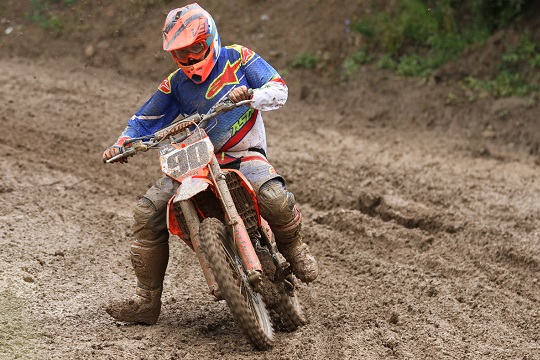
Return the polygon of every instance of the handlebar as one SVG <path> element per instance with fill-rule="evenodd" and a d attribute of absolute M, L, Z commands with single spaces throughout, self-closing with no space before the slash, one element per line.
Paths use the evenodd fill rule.
<path fill-rule="evenodd" d="M 121 153 L 105 161 L 107 163 L 112 163 L 122 158 L 126 158 L 134 155 L 139 152 L 144 152 L 156 147 L 160 143 L 171 136 L 177 135 L 186 129 L 192 126 L 197 125 L 204 128 L 207 124 L 209 120 L 223 113 L 228 112 L 238 107 L 245 105 L 249 105 L 254 100 L 245 100 L 235 103 L 228 97 L 229 93 L 226 93 L 205 115 L 195 114 L 179 120 L 174 121 L 168 126 L 155 132 L 154 134 L 142 137 L 127 139 L 123 144 Z M 174 140 L 179 142 L 184 140 L 188 135 Z M 253 90 L 249 88 L 248 93 L 250 97 L 253 95 Z"/>

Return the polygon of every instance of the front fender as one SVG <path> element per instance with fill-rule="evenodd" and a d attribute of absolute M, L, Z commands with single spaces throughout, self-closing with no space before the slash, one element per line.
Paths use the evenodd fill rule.
<path fill-rule="evenodd" d="M 188 176 L 182 180 L 182 182 L 176 192 L 173 202 L 176 203 L 181 201 L 190 199 L 195 196 L 195 195 L 204 191 L 209 187 L 209 181 L 205 178 L 197 176 Z"/>

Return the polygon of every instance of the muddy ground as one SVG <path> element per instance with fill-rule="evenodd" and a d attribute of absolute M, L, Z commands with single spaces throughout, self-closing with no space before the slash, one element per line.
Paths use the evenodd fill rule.
<path fill-rule="evenodd" d="M 96 64 L 59 53 L 54 57 L 0 56 L 0 314 L 0 359 L 528 359 L 540 359 L 540 170 L 538 152 L 539 103 L 526 99 L 471 98 L 466 89 L 399 77 L 367 67 L 347 84 L 314 87 L 308 80 L 313 75 L 302 70 L 284 72 L 291 98 L 283 109 L 265 114 L 269 146 L 269 158 L 285 177 L 304 214 L 306 238 L 320 264 L 321 274 L 317 281 L 299 289 L 310 323 L 293 333 L 277 333 L 275 348 L 266 352 L 255 351 L 238 330 L 224 303 L 212 301 L 194 254 L 177 238 L 171 238 L 171 256 L 165 280 L 162 315 L 155 326 L 117 324 L 103 311 L 108 300 L 133 293 L 134 280 L 129 259 L 132 205 L 160 175 L 155 152 L 138 156 L 125 165 L 103 165 L 100 153 L 114 141 L 135 109 L 153 92 L 162 78 L 133 77 L 106 63 Z"/>

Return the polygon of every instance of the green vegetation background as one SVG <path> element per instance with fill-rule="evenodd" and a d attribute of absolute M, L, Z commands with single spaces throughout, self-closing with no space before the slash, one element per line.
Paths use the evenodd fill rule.
<path fill-rule="evenodd" d="M 359 66 L 373 62 L 377 67 L 391 70 L 402 76 L 430 76 L 434 71 L 450 61 L 458 59 L 465 50 L 483 45 L 491 35 L 520 21 L 526 15 L 529 8 L 534 5 L 534 0 L 441 0 L 437 1 L 419 0 L 391 0 L 382 4 L 376 1 L 372 2 L 373 13 L 369 17 L 348 19 L 346 23 L 346 31 L 360 33 L 364 40 L 341 65 L 341 80 L 346 80 L 358 70 Z M 540 70 L 540 44 L 534 41 L 528 29 L 524 29 L 518 43 L 506 45 L 506 49 L 499 55 L 497 70 L 492 79 L 482 80 L 469 76 L 463 80 L 466 86 L 487 91 L 497 96 L 523 96 L 539 92 L 540 84 L 534 82 L 529 73 Z M 292 63 L 293 67 L 315 68 L 325 61 L 312 54 L 302 52 Z"/>
<path fill-rule="evenodd" d="M 534 4 L 533 0 L 398 0 L 377 1 L 373 0 L 369 17 L 354 17 L 337 26 L 345 26 L 345 32 L 359 34 L 363 40 L 350 51 L 344 61 L 337 65 L 339 76 L 339 81 L 347 81 L 363 64 L 374 64 L 379 68 L 388 69 L 402 76 L 412 76 L 429 77 L 437 69 L 451 61 L 455 61 L 468 49 L 482 46 L 495 32 L 507 28 L 520 21 Z M 517 43 L 507 44 L 497 60 L 498 66 L 491 79 L 478 79 L 468 75 L 463 81 L 464 85 L 474 89 L 486 91 L 496 96 L 526 96 L 540 91 L 540 85 L 536 76 L 529 76 L 540 69 L 540 45 L 529 30 L 525 28 L 521 33 L 521 38 Z M 32 10 L 28 12 L 27 19 L 59 35 L 66 31 L 61 9 L 76 6 L 77 0 L 29 0 Z M 290 63 L 291 68 L 317 69 L 328 68 L 328 60 L 313 53 L 301 52 Z M 163 5 L 166 0 L 130 0 L 135 5 L 142 8 Z"/>

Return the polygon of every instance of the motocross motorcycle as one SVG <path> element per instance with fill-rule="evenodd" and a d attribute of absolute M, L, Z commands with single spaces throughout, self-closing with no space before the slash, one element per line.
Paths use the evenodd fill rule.
<path fill-rule="evenodd" d="M 209 120 L 238 106 L 247 105 L 251 100 L 234 103 L 225 95 L 205 115 L 197 114 L 175 121 L 170 125 L 149 136 L 129 139 L 123 145 L 122 153 L 107 161 L 112 162 L 122 157 L 127 157 L 152 149 L 158 149 L 162 172 L 174 181 L 178 189 L 168 203 L 167 216 L 169 232 L 178 236 L 195 252 L 211 294 L 218 300 L 225 300 L 237 324 L 252 344 L 259 350 L 269 349 L 274 343 L 274 326 L 279 330 L 292 331 L 307 322 L 295 290 L 295 282 L 290 265 L 278 251 L 274 237 L 267 222 L 260 215 L 256 194 L 250 184 L 238 170 L 221 168 L 214 153 L 213 145 L 204 129 Z"/>

